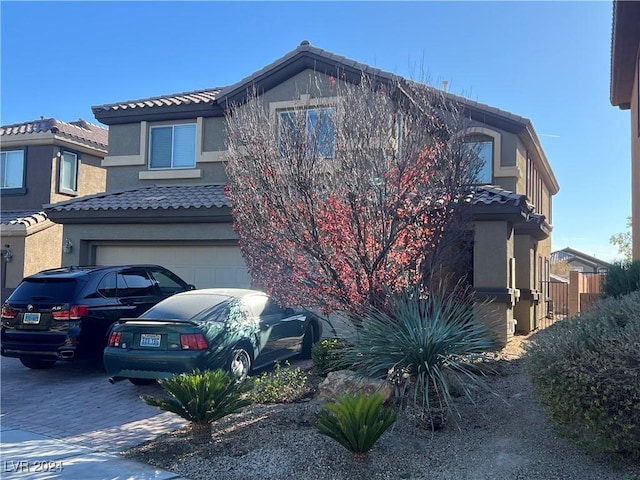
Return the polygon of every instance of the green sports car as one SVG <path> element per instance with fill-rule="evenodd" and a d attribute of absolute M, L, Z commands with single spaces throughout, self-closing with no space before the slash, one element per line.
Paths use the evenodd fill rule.
<path fill-rule="evenodd" d="M 266 294 L 258 291 L 239 289 L 202 289 L 177 294 L 160 302 L 135 319 L 122 319 L 112 327 L 104 354 L 104 364 L 111 383 L 126 379 L 138 385 L 198 369 L 226 369 L 242 380 L 252 369 L 264 367 L 297 355 L 310 358 L 311 346 L 321 338 L 322 327 L 319 317 L 302 308 L 281 308 Z"/>

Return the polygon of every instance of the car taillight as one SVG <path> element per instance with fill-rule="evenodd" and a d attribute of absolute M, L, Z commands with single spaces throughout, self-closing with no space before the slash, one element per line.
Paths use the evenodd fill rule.
<path fill-rule="evenodd" d="M 18 311 L 14 310 L 10 307 L 7 305 L 3 305 L 2 307 L 1 314 L 2 318 L 9 319 L 13 319 L 17 317 L 18 313 Z"/>
<path fill-rule="evenodd" d="M 108 346 L 113 347 L 119 347 L 121 343 L 121 338 L 122 336 L 121 332 L 112 332 L 109 338 L 108 345 Z"/>
<path fill-rule="evenodd" d="M 83 316 L 88 315 L 89 311 L 89 306 L 85 305 L 73 305 L 67 310 L 52 311 L 52 316 L 54 320 L 62 321 L 75 320 L 79 320 Z"/>
<path fill-rule="evenodd" d="M 180 334 L 181 348 L 184 350 L 203 350 L 208 348 L 204 335 L 200 333 L 194 334 Z"/>

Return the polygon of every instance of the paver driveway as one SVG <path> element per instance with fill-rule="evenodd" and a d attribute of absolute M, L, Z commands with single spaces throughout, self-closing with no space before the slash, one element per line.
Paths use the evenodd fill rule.
<path fill-rule="evenodd" d="M 116 453 L 186 424 L 183 420 L 172 414 L 160 411 L 143 403 L 138 397 L 142 394 L 160 394 L 161 388 L 156 384 L 142 387 L 133 385 L 126 381 L 110 385 L 106 374 L 98 363 L 82 362 L 73 364 L 58 362 L 51 370 L 31 370 L 23 366 L 17 359 L 0 357 L 0 422 L 3 430 L 20 429 L 90 448 L 94 451 Z"/>

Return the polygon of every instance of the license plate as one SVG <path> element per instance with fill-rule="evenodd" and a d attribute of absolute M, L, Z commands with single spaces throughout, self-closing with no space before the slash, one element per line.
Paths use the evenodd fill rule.
<path fill-rule="evenodd" d="M 23 318 L 23 324 L 39 324 L 40 320 L 40 313 L 24 313 Z"/>
<path fill-rule="evenodd" d="M 161 335 L 151 334 L 141 334 L 140 343 L 140 347 L 160 347 Z"/>

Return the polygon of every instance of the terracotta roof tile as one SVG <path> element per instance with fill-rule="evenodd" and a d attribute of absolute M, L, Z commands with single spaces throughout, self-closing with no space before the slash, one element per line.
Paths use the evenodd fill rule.
<path fill-rule="evenodd" d="M 0 137 L 6 138 L 16 135 L 25 135 L 43 133 L 52 133 L 59 136 L 80 141 L 88 145 L 106 149 L 108 144 L 108 129 L 88 122 L 82 119 L 74 122 L 65 122 L 52 118 L 47 119 L 41 118 L 41 119 L 28 122 L 2 126 L 0 128 Z"/>
<path fill-rule="evenodd" d="M 46 211 L 88 211 L 142 209 L 158 210 L 223 207 L 229 207 L 230 203 L 224 191 L 224 185 L 177 185 L 172 186 L 154 186 L 135 188 L 112 192 L 108 192 L 87 196 L 46 206 Z M 514 193 L 492 185 L 485 185 L 472 188 L 470 195 L 472 204 L 506 204 L 510 203 L 514 206 L 518 206 L 536 215 L 534 206 L 528 203 L 524 195 Z"/>
<path fill-rule="evenodd" d="M 54 212 L 124 210 L 162 210 L 177 209 L 220 208 L 230 206 L 222 185 L 182 185 L 178 186 L 153 186 L 136 188 L 119 191 L 96 194 L 45 206 L 45 210 Z"/>
<path fill-rule="evenodd" d="M 533 206 L 527 203 L 525 195 L 515 193 L 493 185 L 484 185 L 473 188 L 473 198 L 472 203 L 477 204 L 482 203 L 487 204 L 498 203 L 502 204 L 511 203 L 515 206 L 519 206 L 523 205 L 531 209 L 535 208 Z"/>
<path fill-rule="evenodd" d="M 0 211 L 0 223 L 3 225 L 16 225 L 20 224 L 28 227 L 48 220 L 48 216 L 44 211 L 33 210 L 29 211 Z"/>
<path fill-rule="evenodd" d="M 114 111 L 149 107 L 149 108 L 165 106 L 178 106 L 186 104 L 199 104 L 203 103 L 214 104 L 221 88 L 208 89 L 189 92 L 178 93 L 142 99 L 130 100 L 116 103 L 93 106 L 92 109 L 94 113 L 101 111 Z"/>

